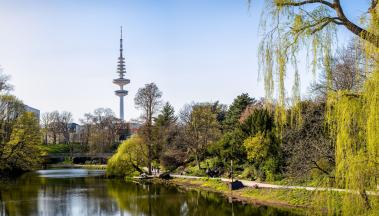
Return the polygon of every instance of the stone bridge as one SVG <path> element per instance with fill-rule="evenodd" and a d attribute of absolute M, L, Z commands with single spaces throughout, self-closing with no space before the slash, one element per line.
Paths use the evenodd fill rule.
<path fill-rule="evenodd" d="M 106 163 L 106 161 L 114 154 L 112 153 L 94 153 L 96 154 L 90 153 L 72 153 L 74 154 L 68 153 L 56 153 L 54 154 L 49 154 L 45 156 L 44 157 L 44 162 L 47 164 L 51 164 L 63 162 L 64 160 L 68 158 L 72 158 L 73 162 L 76 163 L 84 163 L 88 161 L 94 161 L 98 163 Z"/>

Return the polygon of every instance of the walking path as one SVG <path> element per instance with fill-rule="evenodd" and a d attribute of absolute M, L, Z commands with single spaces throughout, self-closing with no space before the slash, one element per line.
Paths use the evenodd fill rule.
<path fill-rule="evenodd" d="M 332 188 L 316 187 L 302 186 L 298 186 L 278 185 L 265 183 L 255 182 L 256 181 L 242 180 L 238 179 L 238 181 L 241 181 L 243 185 L 247 187 L 260 188 L 281 189 L 301 189 L 311 191 L 333 191 L 342 192 L 355 193 L 359 194 L 359 192 L 357 191 L 344 189 Z M 201 179 L 205 177 L 179 175 L 171 174 L 172 177 L 176 178 L 197 179 Z M 224 182 L 231 182 L 231 179 L 225 178 L 211 178 L 209 179 L 220 180 Z M 379 195 L 379 191 L 367 191 L 366 193 L 369 195 L 373 195 L 377 196 Z"/>

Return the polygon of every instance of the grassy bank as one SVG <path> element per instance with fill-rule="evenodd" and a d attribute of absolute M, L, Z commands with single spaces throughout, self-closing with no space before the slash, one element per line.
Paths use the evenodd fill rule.
<path fill-rule="evenodd" d="M 254 188 L 246 187 L 242 189 L 238 190 L 230 191 L 226 183 L 219 180 L 203 179 L 184 179 L 176 178 L 169 181 L 168 180 L 168 184 L 179 186 L 184 188 L 195 189 L 199 189 L 206 190 L 222 194 L 224 196 L 233 198 L 235 200 L 255 205 L 266 205 L 278 207 L 283 208 L 292 208 L 294 212 L 305 213 L 307 208 L 311 208 L 312 206 L 311 199 L 312 201 L 312 192 L 304 190 L 292 190 L 270 189 Z"/>

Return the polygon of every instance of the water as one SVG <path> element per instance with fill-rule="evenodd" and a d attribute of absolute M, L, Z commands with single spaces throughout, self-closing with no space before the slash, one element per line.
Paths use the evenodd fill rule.
<path fill-rule="evenodd" d="M 61 169 L 57 170 L 42 170 L 35 173 L 28 173 L 16 179 L 0 182 L 0 216 L 7 215 L 36 215 L 57 216 L 76 215 L 80 216 L 107 215 L 160 215 L 164 216 L 189 215 L 207 215 L 211 216 L 234 215 L 295 215 L 287 210 L 264 206 L 259 207 L 250 205 L 243 205 L 239 203 L 231 203 L 225 198 L 217 194 L 210 192 L 192 190 L 188 191 L 174 187 L 156 184 L 139 184 L 131 182 L 126 182 L 122 180 L 108 179 L 104 178 L 104 172 L 97 170 L 75 169 Z"/>

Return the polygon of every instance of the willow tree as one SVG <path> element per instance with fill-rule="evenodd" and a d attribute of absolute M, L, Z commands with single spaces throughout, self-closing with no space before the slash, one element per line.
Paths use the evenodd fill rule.
<path fill-rule="evenodd" d="M 371 0 L 366 11 L 362 14 L 360 23 L 356 23 L 346 16 L 344 7 L 340 0 L 267 0 L 262 19 L 262 40 L 259 48 L 260 70 L 264 75 L 266 98 L 273 100 L 274 91 L 278 93 L 277 98 L 276 120 L 280 130 L 287 121 L 286 111 L 285 79 L 289 70 L 294 71 L 294 79 L 292 89 L 292 106 L 294 106 L 292 115 L 295 119 L 299 119 L 300 107 L 298 103 L 300 99 L 300 75 L 297 64 L 299 54 L 307 53 L 307 61 L 314 74 L 320 65 L 325 72 L 330 86 L 333 70 L 331 69 L 332 57 L 339 29 L 344 28 L 351 32 L 357 40 L 357 45 L 363 48 L 366 58 L 365 68 L 367 76 L 363 89 L 358 92 L 345 91 L 328 92 L 327 101 L 327 123 L 336 141 L 336 167 L 334 184 L 339 187 L 348 189 L 349 193 L 344 193 L 340 213 L 352 215 L 375 214 L 379 207 L 375 197 L 368 195 L 367 191 L 377 189 L 379 173 L 379 45 L 379 20 L 378 15 L 379 9 L 378 0 Z M 329 205 L 332 211 L 335 205 Z M 335 203 L 329 199 L 331 204 Z"/>

